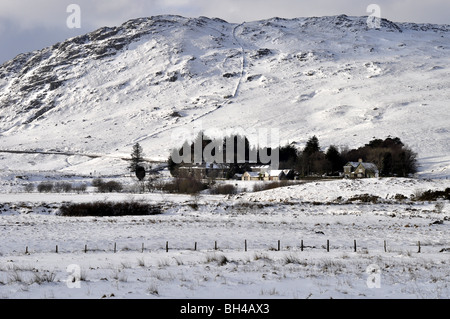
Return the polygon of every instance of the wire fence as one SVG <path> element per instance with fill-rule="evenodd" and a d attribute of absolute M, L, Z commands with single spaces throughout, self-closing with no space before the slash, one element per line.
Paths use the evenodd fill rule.
<path fill-rule="evenodd" d="M 108 242 L 98 243 L 87 243 L 75 249 L 73 244 L 68 248 L 55 243 L 51 249 L 49 243 L 45 248 L 41 245 L 31 246 L 25 246 L 22 253 L 28 255 L 42 253 L 54 253 L 59 254 L 104 252 L 109 253 L 137 252 L 144 253 L 158 252 L 191 251 L 214 251 L 243 252 L 267 250 L 267 251 L 316 252 L 331 252 L 336 251 L 343 252 L 366 253 L 372 252 L 385 253 L 391 253 L 400 252 L 409 254 L 434 253 L 443 253 L 450 252 L 450 244 L 437 244 L 421 243 L 421 241 L 405 243 L 389 242 L 387 240 L 379 241 L 378 245 L 367 246 L 367 242 L 360 245 L 356 239 L 343 245 L 342 239 L 339 244 L 333 245 L 331 240 L 325 240 L 321 242 L 301 240 L 295 245 L 284 245 L 281 239 L 269 244 L 263 245 L 261 243 L 253 245 L 250 241 L 244 240 L 238 246 L 235 242 L 234 245 L 227 244 L 221 247 L 220 242 L 216 240 L 208 243 L 202 242 L 183 243 L 183 245 L 176 244 L 172 245 L 168 240 L 163 244 L 146 245 L 143 241 L 141 244 L 133 243 Z M 14 250 L 15 254 L 22 252 Z"/>

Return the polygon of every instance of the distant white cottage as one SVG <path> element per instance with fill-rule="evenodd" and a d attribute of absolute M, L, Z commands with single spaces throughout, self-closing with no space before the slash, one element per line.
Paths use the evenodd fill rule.
<path fill-rule="evenodd" d="M 278 181 L 282 179 L 283 179 L 284 175 L 284 171 L 282 170 L 273 170 L 269 171 L 269 180 L 272 181 Z"/>
<path fill-rule="evenodd" d="M 256 172 L 245 172 L 242 176 L 242 180 L 245 181 L 258 181 L 263 180 L 261 175 L 265 174 L 264 173 Z"/>
<path fill-rule="evenodd" d="M 379 173 L 378 169 L 376 165 L 372 163 L 363 162 L 360 158 L 358 162 L 348 162 L 344 167 L 344 177 L 347 178 L 375 178 L 379 177 Z"/>
<path fill-rule="evenodd" d="M 293 179 L 294 175 L 294 174 L 293 170 L 285 169 L 283 170 L 260 170 L 249 172 L 245 172 L 242 176 L 242 180 L 245 181 L 278 181 L 282 180 Z"/>

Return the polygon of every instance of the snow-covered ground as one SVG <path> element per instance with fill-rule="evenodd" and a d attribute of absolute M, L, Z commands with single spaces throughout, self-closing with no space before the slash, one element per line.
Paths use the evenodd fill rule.
<path fill-rule="evenodd" d="M 261 192 L 224 196 L 201 195 L 198 199 L 187 195 L 149 194 L 27 194 L 17 188 L 0 195 L 0 297 L 5 298 L 218 298 L 284 298 L 449 298 L 450 202 L 416 202 L 409 199 L 411 194 L 430 189 L 444 189 L 450 186 L 446 180 L 368 179 L 355 181 L 346 180 L 313 182 Z M 57 216 L 58 208 L 62 202 L 87 202 L 105 200 L 132 200 L 165 204 L 164 213 L 156 216 L 100 217 L 73 218 Z M 367 193 L 381 197 L 377 204 L 345 201 L 356 195 Z M 78 270 L 81 276 L 78 289 L 66 281 Z M 392 196 L 398 193 L 409 197 L 401 201 L 394 200 Z M 355 239 L 358 251 L 354 252 Z"/>
<path fill-rule="evenodd" d="M 262 192 L 246 194 L 243 198 L 250 201 L 268 201 L 272 202 L 276 201 L 315 202 L 336 202 L 348 200 L 355 196 L 367 194 L 380 197 L 380 201 L 392 199 L 398 194 L 410 198 L 415 194 L 429 190 L 444 190 L 450 186 L 450 180 L 444 179 L 424 179 L 402 178 L 373 178 L 371 179 L 340 179 L 336 180 L 311 182 L 303 184 L 290 186 Z"/>

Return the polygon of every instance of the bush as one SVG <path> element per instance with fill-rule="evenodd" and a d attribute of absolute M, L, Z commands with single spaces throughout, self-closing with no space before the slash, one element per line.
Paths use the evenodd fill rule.
<path fill-rule="evenodd" d="M 71 183 L 65 182 L 59 182 L 55 183 L 47 182 L 41 182 L 37 187 L 38 192 L 43 193 L 63 193 L 61 192 L 68 193 L 73 191 L 80 192 L 85 192 L 87 188 L 86 184 L 81 184 L 77 186 L 73 186 Z M 29 184 L 25 185 L 25 191 L 27 192 L 31 192 L 33 191 L 35 186 L 32 184 Z"/>
<path fill-rule="evenodd" d="M 394 199 L 399 201 L 406 200 L 407 198 L 405 195 L 401 194 L 396 194 L 394 197 Z"/>
<path fill-rule="evenodd" d="M 82 217 L 93 216 L 97 217 L 116 216 L 135 216 L 154 215 L 161 214 L 162 210 L 160 206 L 153 205 L 145 203 L 133 202 L 120 202 L 116 203 L 108 202 L 96 202 L 92 203 L 66 204 L 60 208 L 59 215 L 69 217 Z"/>
<path fill-rule="evenodd" d="M 59 193 L 63 192 L 67 193 L 72 191 L 72 186 L 70 183 L 64 182 L 59 182 L 55 184 L 54 183 L 53 191 L 57 193 Z"/>
<path fill-rule="evenodd" d="M 121 192 L 123 188 L 122 184 L 118 182 L 114 181 L 110 181 L 105 183 L 99 184 L 101 185 L 97 187 L 99 192 L 104 193 Z"/>
<path fill-rule="evenodd" d="M 220 185 L 217 185 L 213 187 L 210 191 L 211 194 L 222 195 L 230 195 L 237 194 L 237 187 L 231 184 L 224 184 Z"/>
<path fill-rule="evenodd" d="M 367 194 L 359 194 L 361 195 L 356 195 L 348 199 L 349 202 L 358 201 L 362 202 L 363 203 L 376 203 L 381 199 L 379 196 Z"/>
<path fill-rule="evenodd" d="M 104 182 L 101 178 L 97 178 L 92 181 L 92 186 L 95 187 L 99 187 L 104 184 Z"/>
<path fill-rule="evenodd" d="M 290 185 L 289 181 L 284 180 L 282 181 L 275 181 L 268 183 L 259 183 L 254 185 L 253 188 L 253 192 L 257 192 L 262 191 L 283 187 Z"/>
<path fill-rule="evenodd" d="M 41 182 L 37 187 L 38 192 L 43 193 L 48 193 L 52 192 L 54 186 L 53 183 L 47 182 Z"/>
<path fill-rule="evenodd" d="M 450 188 L 446 188 L 443 192 L 438 190 L 436 191 L 428 190 L 420 194 L 416 194 L 414 197 L 415 200 L 422 201 L 435 201 L 438 199 L 443 199 L 450 200 Z"/>
<path fill-rule="evenodd" d="M 81 184 L 72 188 L 73 190 L 74 191 L 78 193 L 81 193 L 86 192 L 87 188 L 87 185 L 83 183 L 84 184 Z"/>
<path fill-rule="evenodd" d="M 189 178 L 182 178 L 176 177 L 172 182 L 164 184 L 162 187 L 162 190 L 171 193 L 194 194 L 196 194 L 203 190 L 207 189 L 207 185 L 199 180 L 191 177 Z"/>
<path fill-rule="evenodd" d="M 209 254 L 206 257 L 206 261 L 207 263 L 216 262 L 218 266 L 222 266 L 226 265 L 229 261 L 227 257 L 225 255 L 219 254 L 221 255 L 211 254 L 213 255 Z"/>
<path fill-rule="evenodd" d="M 35 189 L 35 185 L 31 183 L 27 184 L 24 187 L 24 191 L 28 193 L 30 193 L 34 191 Z"/>

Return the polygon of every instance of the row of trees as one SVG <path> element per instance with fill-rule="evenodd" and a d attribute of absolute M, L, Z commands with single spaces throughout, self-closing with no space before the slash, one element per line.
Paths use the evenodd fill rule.
<path fill-rule="evenodd" d="M 365 145 L 352 150 L 347 147 L 339 148 L 333 144 L 324 151 L 320 145 L 319 140 L 316 136 L 309 138 L 304 148 L 299 150 L 293 143 L 288 145 L 274 149 L 268 148 L 258 148 L 251 145 L 247 137 L 236 135 L 225 138 L 220 143 L 214 142 L 215 147 L 207 150 L 214 157 L 220 149 L 220 158 L 222 163 L 226 163 L 226 177 L 231 178 L 237 173 L 241 174 L 250 170 L 250 164 L 269 164 L 261 162 L 261 158 L 271 158 L 275 151 L 279 162 L 278 169 L 294 169 L 301 176 L 321 175 L 338 176 L 343 170 L 343 166 L 350 161 L 357 162 L 360 158 L 365 162 L 374 163 L 378 168 L 380 176 L 390 176 L 407 177 L 418 171 L 417 154 L 397 137 L 389 137 L 385 139 L 374 139 Z M 206 148 L 211 146 L 213 140 L 201 132 L 194 141 L 190 143 L 186 141 L 181 148 L 174 150 L 168 160 L 169 170 L 173 176 L 178 176 L 179 168 L 189 163 L 193 163 L 197 160 L 201 163 L 205 161 L 203 155 Z M 142 181 L 145 177 L 145 169 L 140 165 L 144 161 L 142 148 L 137 142 L 133 148 L 129 170 L 136 173 L 137 178 Z M 178 155 L 184 155 L 185 150 L 190 150 L 187 163 L 178 163 L 173 160 L 174 152 L 178 152 Z M 200 148 L 202 156 L 200 160 L 196 157 L 196 153 Z M 231 139 L 233 147 L 228 146 Z M 228 160 L 232 158 L 232 163 Z"/>
<path fill-rule="evenodd" d="M 255 164 L 271 164 L 272 155 L 279 151 L 266 147 L 258 147 L 252 146 L 246 136 L 238 135 L 227 136 L 221 140 L 214 140 L 206 136 L 204 132 L 200 132 L 197 136 L 195 140 L 190 143 L 187 141 L 178 149 L 173 150 L 172 154 L 168 157 L 168 165 L 172 176 L 179 176 L 179 168 L 190 163 L 201 164 L 207 162 L 213 162 L 213 158 L 218 163 L 224 163 L 225 168 L 226 178 L 231 178 L 236 174 L 242 174 L 250 170 L 250 163 Z M 190 152 L 186 158 L 187 160 L 182 163 L 174 161 L 174 157 L 184 157 L 186 149 Z M 204 155 L 207 154 L 209 158 Z"/>
<path fill-rule="evenodd" d="M 233 163 L 227 163 L 227 177 L 231 178 L 237 173 L 243 173 L 250 169 L 249 163 L 251 159 L 251 154 L 256 154 L 256 164 L 268 164 L 260 162 L 261 153 L 271 156 L 273 152 L 278 152 L 279 169 L 295 169 L 300 176 L 322 175 L 337 176 L 343 171 L 343 166 L 350 161 L 357 162 L 360 158 L 365 162 L 372 162 L 378 167 L 380 176 L 391 176 L 406 177 L 417 172 L 418 166 L 416 153 L 402 142 L 398 137 L 373 140 L 363 146 L 353 150 L 347 147 L 339 148 L 333 144 L 324 151 L 320 145 L 318 139 L 315 135 L 309 139 L 303 149 L 299 150 L 293 143 L 276 149 L 264 148 L 256 148 L 250 145 L 249 140 L 244 136 L 231 136 L 235 143 L 233 149 L 227 149 L 224 138 L 222 149 L 225 164 L 228 153 L 232 152 Z M 202 143 L 202 151 L 211 143 L 210 139 L 202 133 L 186 148 L 185 146 L 176 151 L 181 154 L 185 148 L 191 150 L 190 163 L 194 163 L 194 151 L 196 143 Z M 245 147 L 245 157 L 246 163 L 237 163 L 239 143 L 243 143 Z M 177 176 L 178 168 L 184 165 L 175 163 L 170 155 L 168 161 L 170 170 L 173 176 Z"/>
<path fill-rule="evenodd" d="M 351 161 L 356 162 L 361 159 L 365 162 L 370 162 L 375 164 L 379 171 L 380 176 L 390 176 L 407 177 L 417 172 L 418 167 L 417 158 L 417 153 L 407 146 L 398 138 L 389 137 L 384 140 L 376 138 L 363 146 L 356 149 L 350 149 L 346 147 L 340 149 L 336 146 L 332 145 L 327 148 L 326 153 L 321 149 L 318 138 L 314 136 L 307 141 L 305 148 L 300 152 L 292 145 L 286 146 L 280 149 L 280 168 L 286 168 L 294 166 L 301 176 L 307 176 L 317 174 L 338 175 L 342 171 L 345 164 Z"/>

